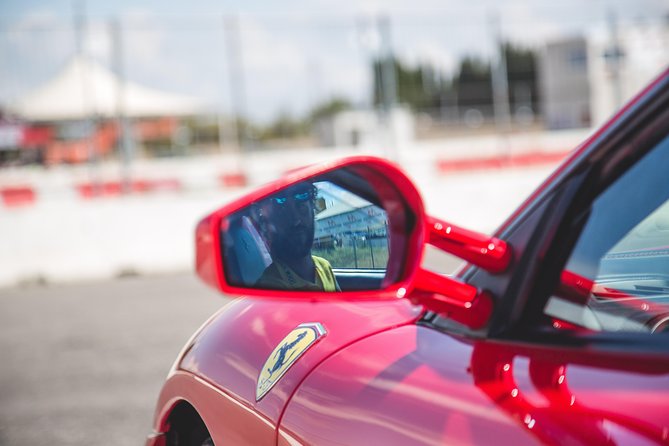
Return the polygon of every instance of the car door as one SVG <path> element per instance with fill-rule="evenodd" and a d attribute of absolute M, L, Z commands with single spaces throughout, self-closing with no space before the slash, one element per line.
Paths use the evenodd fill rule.
<path fill-rule="evenodd" d="M 450 444 L 569 444 L 574 445 L 669 444 L 669 189 L 669 92 L 666 76 L 594 138 L 536 195 L 496 233 L 514 248 L 514 261 L 510 269 L 497 275 L 470 266 L 459 275 L 463 280 L 489 292 L 496 301 L 491 323 L 478 330 L 470 330 L 441 315 L 427 313 L 420 323 L 383 331 L 342 349 L 320 364 L 297 389 L 281 418 L 278 444 Z"/>

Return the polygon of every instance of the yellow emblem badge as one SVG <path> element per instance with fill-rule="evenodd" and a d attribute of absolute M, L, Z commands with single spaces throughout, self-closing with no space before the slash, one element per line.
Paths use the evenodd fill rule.
<path fill-rule="evenodd" d="M 256 390 L 256 401 L 259 401 L 276 383 L 297 359 L 313 344 L 327 333 L 322 324 L 318 323 L 305 323 L 299 325 L 286 336 L 272 352 L 263 367 L 258 378 Z"/>

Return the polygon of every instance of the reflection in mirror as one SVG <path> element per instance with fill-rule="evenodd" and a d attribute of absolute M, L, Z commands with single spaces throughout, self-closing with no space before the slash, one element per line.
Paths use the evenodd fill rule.
<path fill-rule="evenodd" d="M 389 259 L 388 215 L 378 202 L 374 189 L 358 176 L 355 193 L 327 179 L 320 178 L 291 185 L 230 215 L 223 223 L 222 239 L 226 280 L 232 285 L 249 288 L 300 291 L 336 291 L 380 289 Z"/>

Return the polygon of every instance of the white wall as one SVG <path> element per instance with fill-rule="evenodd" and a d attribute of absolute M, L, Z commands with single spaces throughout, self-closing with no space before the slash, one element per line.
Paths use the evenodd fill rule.
<path fill-rule="evenodd" d="M 91 172 L 86 166 L 53 168 L 48 170 L 29 168 L 0 170 L 0 187 L 15 184 L 31 184 L 38 193 L 34 205 L 12 208 L 0 206 L 0 287 L 42 281 L 47 283 L 98 279 L 128 274 L 148 274 L 192 269 L 194 256 L 194 228 L 200 218 L 248 190 L 250 188 L 224 188 L 218 185 L 219 174 L 238 170 L 240 161 L 230 157 L 207 157 L 137 162 L 133 170 L 137 178 L 178 178 L 184 186 L 182 190 L 84 200 L 74 191 L 73 184 L 90 178 Z M 461 139 L 428 143 L 401 148 L 398 162 L 413 179 L 423 195 L 428 211 L 457 224 L 479 231 L 492 232 L 555 166 L 550 165 L 494 170 L 475 170 L 443 174 L 436 168 L 436 161 L 554 151 L 562 151 L 575 146 L 587 135 L 583 132 L 559 132 L 561 133 L 518 136 L 501 140 L 495 138 Z M 244 160 L 247 174 L 253 186 L 272 180 L 288 170 L 302 165 L 354 154 L 385 155 L 383 151 L 327 148 L 250 154 Z M 118 178 L 119 166 L 110 164 L 95 169 L 105 179 Z"/>

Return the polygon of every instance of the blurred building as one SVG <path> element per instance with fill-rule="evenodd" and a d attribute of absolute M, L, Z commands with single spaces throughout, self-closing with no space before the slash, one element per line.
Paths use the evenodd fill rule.
<path fill-rule="evenodd" d="M 591 125 L 591 113 L 590 86 L 588 74 L 588 61 L 587 40 L 581 36 L 548 43 L 541 57 L 540 70 L 540 82 L 542 90 L 543 110 L 546 126 L 551 129 L 587 127 Z"/>
<path fill-rule="evenodd" d="M 548 129 L 572 128 L 598 126 L 663 70 L 669 63 L 669 23 L 652 24 L 640 23 L 617 27 L 613 22 L 608 28 L 594 31 L 587 36 L 566 38 L 550 42 L 545 46 L 540 63 L 540 79 L 544 119 Z"/>

